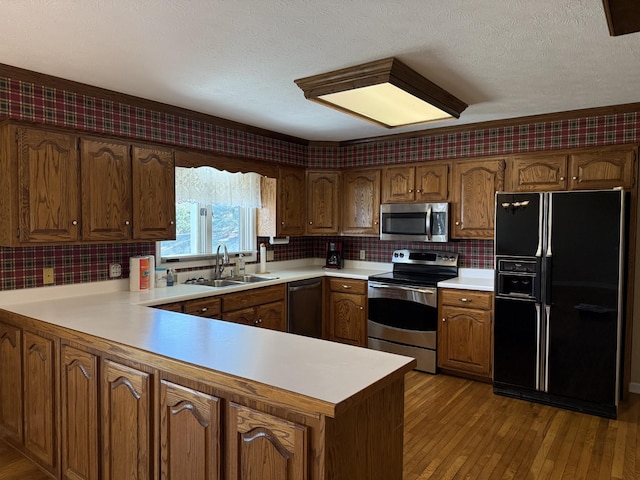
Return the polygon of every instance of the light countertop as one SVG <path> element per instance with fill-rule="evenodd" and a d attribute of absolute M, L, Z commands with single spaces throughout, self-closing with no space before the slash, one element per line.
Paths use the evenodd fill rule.
<path fill-rule="evenodd" d="M 494 270 L 484 269 L 463 269 L 459 269 L 459 276 L 455 278 L 437 283 L 437 286 L 441 288 L 447 288 L 471 290 L 486 291 L 494 291 Z"/>

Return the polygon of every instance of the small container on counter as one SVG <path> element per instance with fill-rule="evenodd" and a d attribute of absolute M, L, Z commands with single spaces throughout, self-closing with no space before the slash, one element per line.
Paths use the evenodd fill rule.
<path fill-rule="evenodd" d="M 167 270 L 166 279 L 166 286 L 170 287 L 173 286 L 174 286 L 174 273 L 171 268 Z"/>
<path fill-rule="evenodd" d="M 155 270 L 155 286 L 159 288 L 167 286 L 167 282 L 168 270 L 166 267 L 156 267 Z"/>

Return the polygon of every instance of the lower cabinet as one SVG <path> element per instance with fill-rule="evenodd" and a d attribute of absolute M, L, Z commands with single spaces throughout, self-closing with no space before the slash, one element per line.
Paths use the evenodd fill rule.
<path fill-rule="evenodd" d="M 360 346 L 367 346 L 367 331 L 366 327 L 367 317 L 367 281 L 361 280 L 338 278 L 330 278 L 328 282 L 327 309 L 329 313 L 329 340 Z"/>
<path fill-rule="evenodd" d="M 22 444 L 23 439 L 22 388 L 22 332 L 20 328 L 0 323 L 0 434 L 16 444 Z"/>
<path fill-rule="evenodd" d="M 98 380 L 98 357 L 92 354 L 67 345 L 61 345 L 61 354 L 61 424 L 62 478 L 76 480 L 96 480 L 100 478 L 99 471 L 99 438 L 98 421 L 99 417 L 98 402 L 99 387 Z"/>
<path fill-rule="evenodd" d="M 151 374 L 108 360 L 103 360 L 102 367 L 101 397 L 102 409 L 102 479 L 107 480 L 121 480 L 125 479 L 150 480 L 155 478 L 153 466 L 154 454 L 153 429 L 152 378 Z"/>
<path fill-rule="evenodd" d="M 24 447 L 30 455 L 49 471 L 54 471 L 57 465 L 57 455 L 55 411 L 55 374 L 54 367 L 55 349 L 54 340 L 28 331 L 23 331 L 23 395 Z"/>
<path fill-rule="evenodd" d="M 228 480 L 304 480 L 309 477 L 307 453 L 309 449 L 306 427 L 230 401 L 228 411 L 226 436 L 227 456 L 227 468 Z"/>
<path fill-rule="evenodd" d="M 161 453 L 160 478 L 167 480 L 216 480 L 220 478 L 220 400 L 215 397 L 162 379 L 160 390 L 160 436 Z"/>
<path fill-rule="evenodd" d="M 489 292 L 447 289 L 441 289 L 439 297 L 438 348 L 438 367 L 450 371 L 490 380 L 492 376 L 492 337 L 493 295 Z"/>
<path fill-rule="evenodd" d="M 286 331 L 286 283 L 237 293 L 232 293 L 222 296 L 222 319 L 228 321 L 282 331 Z"/>

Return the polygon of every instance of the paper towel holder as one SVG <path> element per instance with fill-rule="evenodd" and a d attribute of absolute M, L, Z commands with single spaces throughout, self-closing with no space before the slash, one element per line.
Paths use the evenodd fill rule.
<path fill-rule="evenodd" d="M 269 236 L 269 244 L 272 245 L 278 245 L 289 244 L 289 236 L 281 237 L 275 237 L 271 236 L 270 238 Z"/>

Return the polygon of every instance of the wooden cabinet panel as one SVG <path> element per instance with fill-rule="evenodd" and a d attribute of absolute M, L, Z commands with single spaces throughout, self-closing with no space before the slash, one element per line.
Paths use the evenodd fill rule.
<path fill-rule="evenodd" d="M 168 480 L 216 480 L 220 478 L 220 403 L 218 398 L 163 380 L 160 389 L 161 417 L 160 421 L 161 451 L 161 478 Z"/>
<path fill-rule="evenodd" d="M 102 367 L 101 395 L 102 405 L 102 461 L 103 479 L 108 480 L 134 479 L 139 480 L 150 480 L 154 478 L 153 459 L 152 420 L 153 416 L 151 382 L 151 375 L 147 373 L 104 359 Z"/>
<path fill-rule="evenodd" d="M 330 340 L 341 342 L 359 346 L 366 346 L 366 297 L 362 295 L 347 293 L 331 292 L 329 303 L 330 327 Z"/>
<path fill-rule="evenodd" d="M 185 306 L 183 302 L 173 302 L 171 303 L 153 306 L 153 308 L 159 309 L 176 312 L 180 313 L 184 313 L 184 310 Z"/>
<path fill-rule="evenodd" d="M 365 281 L 356 279 L 344 278 L 329 278 L 328 281 L 330 290 L 335 292 L 339 292 L 363 295 L 367 295 L 368 283 Z"/>
<path fill-rule="evenodd" d="M 62 478 L 72 480 L 98 480 L 99 472 L 98 389 L 98 358 L 94 355 L 64 344 L 61 348 L 61 407 L 62 443 L 61 450 Z"/>
<path fill-rule="evenodd" d="M 339 211 L 340 171 L 307 171 L 307 218 L 306 233 L 312 235 L 334 235 L 340 232 Z"/>
<path fill-rule="evenodd" d="M 183 312 L 189 314 L 209 318 L 221 318 L 222 306 L 221 299 L 218 297 L 205 297 L 205 298 L 190 300 L 184 302 Z"/>
<path fill-rule="evenodd" d="M 18 155 L 17 153 L 19 196 L 19 243 L 41 243 L 79 240 L 80 231 L 79 178 L 79 162 L 77 146 L 77 139 L 76 135 L 50 132 L 44 130 L 28 128 L 17 128 Z"/>
<path fill-rule="evenodd" d="M 133 204 L 133 235 L 135 239 L 146 240 L 164 240 L 175 239 L 175 175 L 173 154 L 171 150 L 134 146 L 132 152 Z"/>
<path fill-rule="evenodd" d="M 307 428 L 301 425 L 231 402 L 228 410 L 227 433 L 227 471 L 229 480 L 306 480 L 309 474 L 308 459 L 309 446 Z"/>
<path fill-rule="evenodd" d="M 349 235 L 379 236 L 380 206 L 380 183 L 381 173 L 380 169 L 367 169 L 365 170 L 348 170 L 343 173 L 342 204 L 342 234 Z"/>
<path fill-rule="evenodd" d="M 279 301 L 284 301 L 286 294 L 286 284 L 282 284 L 265 287 L 257 288 L 241 292 L 225 294 L 222 298 L 222 307 L 224 312 L 246 308 L 252 306 Z"/>
<path fill-rule="evenodd" d="M 449 197 L 449 163 L 437 163 L 433 162 L 416 166 L 415 180 L 416 184 L 416 189 L 415 200 L 418 202 L 446 202 Z"/>
<path fill-rule="evenodd" d="M 275 302 L 266 304 L 255 307 L 256 315 L 255 313 L 256 318 L 254 324 L 259 327 L 280 331 L 286 331 L 286 309 L 284 301 Z"/>
<path fill-rule="evenodd" d="M 231 311 L 226 312 L 222 313 L 222 319 L 231 322 L 246 325 L 253 325 L 255 320 L 255 307 L 249 307 L 243 309 Z"/>
<path fill-rule="evenodd" d="M 382 203 L 400 203 L 413 202 L 415 198 L 415 167 L 411 166 L 393 166 L 384 168 L 382 174 Z"/>
<path fill-rule="evenodd" d="M 494 233 L 495 192 L 503 190 L 504 184 L 505 163 L 503 159 L 494 159 L 492 160 L 464 161 L 457 161 L 453 163 L 453 196 L 452 215 L 453 221 L 452 238 L 464 238 L 491 239 Z"/>
<path fill-rule="evenodd" d="M 19 328 L 0 323 L 0 431 L 3 437 L 7 436 L 13 443 L 21 444 L 23 440 L 23 415 L 22 406 L 23 402 L 22 391 L 22 333 Z"/>
<path fill-rule="evenodd" d="M 567 155 L 542 155 L 533 157 L 517 157 L 510 159 L 509 170 L 509 180 L 510 186 L 509 190 L 516 192 L 537 191 L 546 191 L 567 190 Z"/>
<path fill-rule="evenodd" d="M 492 332 L 493 294 L 489 292 L 482 292 L 465 290 L 441 289 L 439 300 L 438 345 L 438 366 L 447 370 L 490 380 L 492 375 Z"/>
<path fill-rule="evenodd" d="M 82 191 L 82 236 L 84 240 L 117 241 L 131 240 L 132 232 L 132 193 L 131 188 L 132 182 L 130 144 L 103 139 L 82 138 L 80 143 Z"/>
<path fill-rule="evenodd" d="M 279 176 L 277 190 L 277 234 L 282 236 L 291 235 L 304 235 L 305 231 L 306 203 L 305 171 L 301 169 L 280 167 L 279 170 Z"/>
<path fill-rule="evenodd" d="M 51 471 L 56 465 L 56 459 L 55 410 L 54 399 L 55 391 L 54 368 L 54 343 L 51 339 L 26 331 L 23 335 L 24 407 L 24 445 L 28 452 Z"/>
<path fill-rule="evenodd" d="M 635 164 L 637 153 L 637 146 L 622 145 L 624 146 L 604 147 L 569 155 L 570 189 L 607 189 L 616 187 L 631 188 L 635 181 Z"/>

